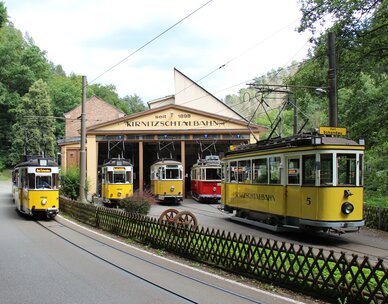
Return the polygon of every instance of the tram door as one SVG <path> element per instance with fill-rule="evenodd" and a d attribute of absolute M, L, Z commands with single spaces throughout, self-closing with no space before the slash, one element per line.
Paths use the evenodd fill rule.
<path fill-rule="evenodd" d="M 288 216 L 299 217 L 301 216 L 301 203 L 300 205 L 302 195 L 301 182 L 300 157 L 290 157 L 286 159 L 287 170 L 286 171 L 286 204 L 287 208 L 286 213 Z"/>

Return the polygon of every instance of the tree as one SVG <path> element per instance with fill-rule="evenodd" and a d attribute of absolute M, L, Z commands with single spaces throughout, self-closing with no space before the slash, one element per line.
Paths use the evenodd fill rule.
<path fill-rule="evenodd" d="M 44 155 L 50 157 L 54 157 L 54 146 L 56 140 L 54 134 L 55 127 L 52 115 L 51 104 L 50 98 L 48 92 L 48 85 L 42 80 L 37 80 L 31 87 L 28 93 L 22 98 L 21 102 L 15 109 L 16 122 L 12 128 L 13 137 L 12 141 L 11 158 L 13 165 L 19 162 L 22 155 Z"/>
<path fill-rule="evenodd" d="M 6 8 L 4 4 L 4 2 L 0 2 L 0 28 L 4 26 L 3 25 L 7 22 L 7 12 Z"/>
<path fill-rule="evenodd" d="M 336 33 L 337 65 L 337 78 L 339 113 L 339 125 L 347 128 L 352 139 L 366 138 L 366 160 L 370 169 L 365 181 L 366 190 L 368 195 L 387 195 L 388 157 L 385 149 L 388 145 L 388 104 L 387 95 L 388 81 L 387 77 L 388 67 L 388 2 L 381 0 L 301 0 L 302 18 L 299 31 L 310 31 L 314 47 L 311 51 L 308 59 L 304 61 L 299 71 L 288 80 L 290 84 L 302 84 L 306 86 L 325 87 L 327 83 L 327 35 L 329 31 Z M 315 97 L 313 92 L 304 90 L 297 90 L 298 101 L 302 108 L 310 115 L 315 111 L 326 115 L 328 106 L 322 108 L 322 103 Z M 323 29 L 319 33 L 318 28 Z"/>
<path fill-rule="evenodd" d="M 64 120 L 60 119 L 60 118 L 64 117 L 64 113 L 68 112 L 77 106 L 81 104 L 82 98 L 82 80 L 81 76 L 73 74 L 68 77 L 55 73 L 51 78 L 48 83 L 49 88 L 49 92 L 51 99 L 52 104 L 53 114 L 57 119 L 55 121 L 56 128 L 55 133 L 56 137 L 59 138 L 64 136 L 64 132 L 65 126 Z"/>
<path fill-rule="evenodd" d="M 147 110 L 147 107 L 144 105 L 142 99 L 137 95 L 135 94 L 130 96 L 126 95 L 122 100 L 123 103 L 126 104 L 129 110 L 130 111 L 126 114 L 130 114 L 140 112 Z"/>

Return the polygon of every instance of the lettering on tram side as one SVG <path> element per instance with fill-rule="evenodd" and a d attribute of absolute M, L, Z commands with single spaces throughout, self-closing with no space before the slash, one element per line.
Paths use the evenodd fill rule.
<path fill-rule="evenodd" d="M 237 198 L 252 199 L 258 200 L 271 201 L 276 202 L 275 195 L 270 194 L 256 193 L 238 192 L 234 192 L 233 195 L 233 197 Z"/>

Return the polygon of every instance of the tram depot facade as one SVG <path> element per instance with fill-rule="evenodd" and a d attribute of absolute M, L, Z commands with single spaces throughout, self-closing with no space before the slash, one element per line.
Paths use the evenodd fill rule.
<path fill-rule="evenodd" d="M 89 186 L 89 195 L 101 193 L 100 185 L 101 181 L 100 166 L 110 158 L 122 157 L 130 160 L 134 166 L 134 189 L 144 190 L 150 183 L 150 165 L 159 158 L 172 158 L 181 161 L 184 169 L 183 176 L 186 176 L 184 192 L 188 193 L 190 185 L 188 178 L 191 166 L 196 163 L 199 156 L 204 157 L 209 154 L 219 154 L 226 151 L 232 145 L 253 142 L 266 128 L 252 124 L 248 125 L 248 121 L 179 71 L 174 68 L 175 95 L 168 96 L 149 102 L 149 110 L 125 116 L 123 112 L 95 96 L 91 97 L 86 103 L 86 139 L 87 179 Z M 79 166 L 80 136 L 80 122 L 81 106 L 79 106 L 65 114 L 66 124 L 65 139 L 59 142 L 61 153 L 61 163 L 64 170 L 73 166 Z"/>

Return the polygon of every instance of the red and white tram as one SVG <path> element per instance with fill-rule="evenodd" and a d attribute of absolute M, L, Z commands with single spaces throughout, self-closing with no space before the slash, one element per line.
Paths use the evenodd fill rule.
<path fill-rule="evenodd" d="M 212 155 L 208 155 L 205 159 L 201 159 L 197 161 L 197 163 L 192 166 L 191 171 L 191 192 L 192 198 L 200 202 L 206 202 L 204 201 L 214 202 L 218 202 L 221 197 L 221 163 L 219 157 Z"/>

